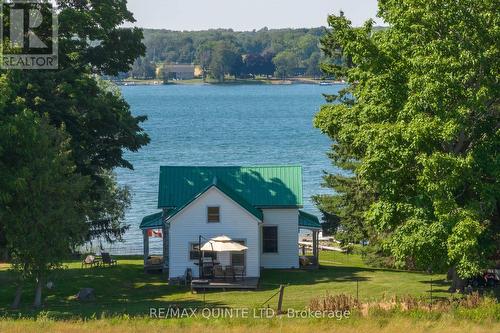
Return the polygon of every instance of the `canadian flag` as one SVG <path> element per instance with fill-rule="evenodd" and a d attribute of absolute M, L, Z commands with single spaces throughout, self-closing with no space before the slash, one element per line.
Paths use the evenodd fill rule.
<path fill-rule="evenodd" d="M 162 230 L 160 229 L 148 229 L 148 237 L 153 237 L 162 238 Z"/>

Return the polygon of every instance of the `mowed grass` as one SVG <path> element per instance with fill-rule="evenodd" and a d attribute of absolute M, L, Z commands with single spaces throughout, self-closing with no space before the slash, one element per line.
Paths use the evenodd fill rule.
<path fill-rule="evenodd" d="M 417 311 L 405 313 L 396 311 L 376 311 L 364 315 L 355 311 L 349 319 L 307 318 L 290 318 L 285 315 L 272 318 L 203 318 L 159 319 L 149 317 L 150 308 L 168 307 L 172 306 L 205 308 L 210 307 L 256 308 L 269 307 L 276 308 L 277 298 L 273 298 L 266 304 L 262 304 L 275 294 L 281 284 L 285 285 L 283 308 L 305 309 L 311 298 L 327 294 L 358 294 L 362 302 L 386 299 L 396 295 L 409 295 L 420 297 L 429 297 L 431 277 L 433 281 L 433 297 L 450 297 L 446 292 L 448 286 L 442 274 L 430 275 L 422 273 L 370 268 L 366 266 L 358 255 L 350 255 L 328 252 L 321 252 L 321 269 L 308 271 L 298 270 L 265 270 L 262 275 L 260 288 L 256 291 L 212 292 L 204 294 L 192 294 L 187 287 L 168 286 L 163 276 L 143 273 L 141 257 L 120 257 L 118 267 L 94 268 L 81 268 L 79 260 L 68 262 L 66 268 L 53 274 L 50 279 L 56 284 L 53 290 L 45 290 L 44 309 L 34 311 L 30 305 L 33 299 L 33 286 L 26 286 L 23 296 L 23 307 L 16 312 L 8 309 L 14 295 L 14 277 L 6 264 L 0 264 L 0 333 L 61 332 L 99 332 L 103 333 L 156 332 L 209 332 L 220 331 L 234 333 L 259 332 L 277 332 L 298 333 L 315 331 L 343 333 L 365 332 L 386 333 L 400 332 L 479 333 L 500 331 L 500 306 L 496 304 L 472 309 L 455 309 L 450 312 L 439 312 Z M 83 287 L 93 287 L 96 292 L 96 300 L 82 303 L 74 299 L 74 295 Z"/>
<path fill-rule="evenodd" d="M 138 257 L 119 258 L 118 267 L 81 268 L 79 261 L 68 262 L 65 269 L 55 272 L 50 279 L 56 286 L 51 290 L 44 289 L 44 311 L 52 318 L 85 318 L 126 314 L 130 316 L 147 316 L 150 308 L 166 307 L 174 305 L 181 307 L 222 307 L 245 308 L 276 307 L 277 296 L 265 303 L 278 289 L 281 284 L 286 285 L 283 303 L 284 308 L 304 309 L 314 297 L 330 294 L 349 294 L 363 301 L 379 300 L 397 295 L 409 295 L 419 297 L 430 297 L 431 278 L 433 282 L 433 297 L 450 297 L 446 291 L 448 287 L 442 274 L 431 275 L 423 273 L 371 268 L 363 264 L 360 256 L 329 252 L 321 252 L 321 268 L 317 270 L 263 270 L 259 289 L 255 291 L 217 291 L 194 294 L 186 287 L 167 285 L 165 277 L 158 274 L 145 274 L 142 269 L 142 260 Z M 37 314 L 31 308 L 34 292 L 32 284 L 25 287 L 22 300 L 22 307 L 20 311 L 12 311 L 8 308 L 15 294 L 14 277 L 8 270 L 8 266 L 4 264 L 0 268 L 0 313 L 10 317 L 20 315 L 29 316 Z M 96 300 L 82 303 L 73 297 L 83 287 L 95 288 Z"/>

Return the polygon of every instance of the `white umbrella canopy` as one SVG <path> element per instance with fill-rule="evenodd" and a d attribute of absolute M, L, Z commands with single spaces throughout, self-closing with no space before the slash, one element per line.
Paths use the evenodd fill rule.
<path fill-rule="evenodd" d="M 215 237 L 210 240 L 201 246 L 201 251 L 222 252 L 229 252 L 233 251 L 237 252 L 245 250 L 249 248 L 237 242 L 232 241 L 229 237 L 224 235 Z"/>

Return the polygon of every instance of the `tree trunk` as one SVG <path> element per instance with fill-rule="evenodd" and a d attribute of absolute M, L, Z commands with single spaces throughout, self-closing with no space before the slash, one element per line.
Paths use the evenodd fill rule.
<path fill-rule="evenodd" d="M 11 306 L 12 309 L 18 309 L 20 304 L 22 292 L 22 284 L 20 283 L 17 288 L 16 290 L 16 294 L 15 295 L 14 300 Z"/>
<path fill-rule="evenodd" d="M 43 281 L 41 277 L 39 276 L 37 279 L 37 281 L 35 293 L 35 297 L 33 305 L 36 308 L 40 308 L 42 305 L 42 295 Z"/>

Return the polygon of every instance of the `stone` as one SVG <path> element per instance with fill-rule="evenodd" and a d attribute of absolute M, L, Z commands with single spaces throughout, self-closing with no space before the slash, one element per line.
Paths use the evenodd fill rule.
<path fill-rule="evenodd" d="M 92 288 L 82 288 L 78 293 L 76 296 L 76 299 L 80 301 L 85 301 L 94 300 L 95 298 L 94 289 Z"/>

